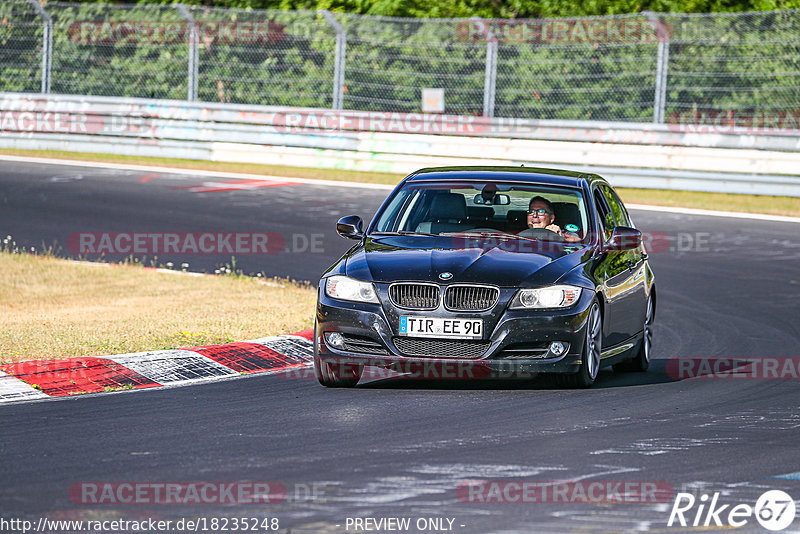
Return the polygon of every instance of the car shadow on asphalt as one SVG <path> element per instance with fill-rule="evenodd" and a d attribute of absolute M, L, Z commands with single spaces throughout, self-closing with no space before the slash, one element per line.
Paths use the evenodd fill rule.
<path fill-rule="evenodd" d="M 357 387 L 361 389 L 399 389 L 452 390 L 568 390 L 572 389 L 560 384 L 556 376 L 541 374 L 534 377 L 518 378 L 497 378 L 475 379 L 451 378 L 419 378 L 400 375 L 360 382 Z M 647 372 L 616 372 L 609 368 L 601 370 L 595 383 L 591 389 L 602 389 L 654 385 L 680 381 L 667 375 L 666 364 L 668 360 L 653 359 Z"/>

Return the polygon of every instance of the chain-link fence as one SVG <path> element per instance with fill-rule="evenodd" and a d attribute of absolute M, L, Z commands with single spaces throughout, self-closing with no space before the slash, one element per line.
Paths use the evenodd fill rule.
<path fill-rule="evenodd" d="M 178 5 L 114 5 L 50 2 L 41 7 L 37 0 L 4 0 L 0 5 L 0 90 L 9 91 L 180 99 L 231 103 L 380 111 L 418 112 L 443 106 L 445 113 L 516 118 L 626 121 L 668 123 L 735 114 L 760 115 L 774 121 L 796 116 L 800 105 L 800 10 L 692 15 L 651 13 L 606 17 L 531 20 L 409 19 L 350 15 L 308 11 L 240 10 Z M 425 88 L 440 89 L 432 103 L 422 101 Z"/>
<path fill-rule="evenodd" d="M 323 17 L 312 11 L 248 11 L 191 7 L 188 11 L 193 20 L 198 23 L 198 99 L 202 101 L 310 107 L 331 107 L 335 56 L 335 33 Z"/>
<path fill-rule="evenodd" d="M 393 111 L 414 112 L 421 111 L 421 88 L 444 88 L 445 110 L 453 114 L 481 115 L 483 110 L 484 76 L 487 58 L 487 44 L 458 39 L 457 31 L 459 20 L 445 19 L 418 19 L 337 15 L 347 36 L 343 103 L 345 108 L 378 111 Z"/>
<path fill-rule="evenodd" d="M 5 91 L 38 92 L 47 90 L 43 83 L 46 78 L 45 51 L 48 47 L 44 34 L 49 23 L 41 14 L 41 9 L 38 5 L 22 0 L 6 0 L 0 4 L 0 89 Z"/>
<path fill-rule="evenodd" d="M 698 113 L 723 110 L 734 112 L 772 113 L 773 118 L 791 119 L 800 107 L 800 10 L 738 14 L 692 15 L 666 15 L 662 19 L 674 29 L 669 43 L 668 80 L 666 86 L 666 105 L 668 121 L 685 112 Z M 800 128 L 800 124 L 795 123 L 794 129 Z"/>
<path fill-rule="evenodd" d="M 177 9 L 154 5 L 114 6 L 99 4 L 75 4 L 49 1 L 46 5 L 47 12 L 53 19 L 53 43 L 51 81 L 51 91 L 58 94 L 78 94 L 112 96 L 136 96 L 185 99 L 187 95 L 187 65 L 189 49 L 186 43 L 163 38 L 160 42 L 145 37 L 134 39 L 136 25 L 143 27 L 157 21 L 164 32 L 171 25 L 179 26 L 183 21 Z"/>

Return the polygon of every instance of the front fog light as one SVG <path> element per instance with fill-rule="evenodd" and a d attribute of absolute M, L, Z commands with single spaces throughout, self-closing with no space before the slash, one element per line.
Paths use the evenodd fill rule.
<path fill-rule="evenodd" d="M 340 333 L 336 332 L 326 333 L 325 336 L 326 343 L 331 346 L 338 349 L 344 349 L 345 345 L 343 337 Z"/>
<path fill-rule="evenodd" d="M 552 354 L 556 356 L 560 356 L 566 351 L 566 347 L 564 343 L 560 342 L 554 342 L 550 344 L 549 350 Z"/>

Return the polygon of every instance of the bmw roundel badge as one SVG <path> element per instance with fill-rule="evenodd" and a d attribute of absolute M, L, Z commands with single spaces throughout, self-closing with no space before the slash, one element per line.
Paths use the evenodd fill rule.
<path fill-rule="evenodd" d="M 442 280 L 449 280 L 453 278 L 453 274 L 449 272 L 443 272 L 439 274 L 439 278 Z"/>

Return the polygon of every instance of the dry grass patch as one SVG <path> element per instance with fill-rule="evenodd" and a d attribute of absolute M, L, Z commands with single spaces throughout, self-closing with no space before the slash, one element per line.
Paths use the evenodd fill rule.
<path fill-rule="evenodd" d="M 800 217 L 800 198 L 780 196 L 759 196 L 719 193 L 706 193 L 666 190 L 618 188 L 619 195 L 626 204 L 641 204 L 725 211 L 753 213 Z"/>
<path fill-rule="evenodd" d="M 344 181 L 395 185 L 405 178 L 404 174 L 345 170 L 341 169 L 314 168 L 246 163 L 223 162 L 157 157 L 129 156 L 109 154 L 43 150 L 0 149 L 0 154 L 16 156 L 39 157 L 85 161 L 115 163 L 130 165 L 140 165 L 161 166 L 177 168 L 266 175 L 295 178 Z"/>
<path fill-rule="evenodd" d="M 312 327 L 316 293 L 312 287 L 286 281 L 265 282 L 259 279 L 231 276 L 206 276 L 198 277 L 160 272 L 128 265 L 105 267 L 81 264 L 46 256 L 0 252 L 0 325 L 0 363 L 84 356 L 95 356 L 223 343 L 297 331 Z"/>

